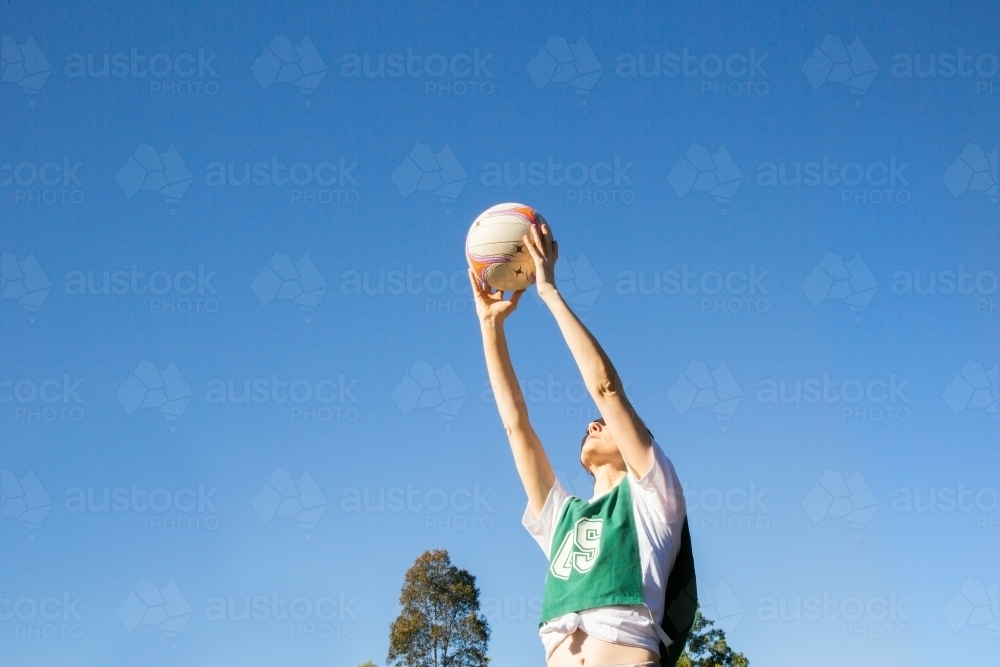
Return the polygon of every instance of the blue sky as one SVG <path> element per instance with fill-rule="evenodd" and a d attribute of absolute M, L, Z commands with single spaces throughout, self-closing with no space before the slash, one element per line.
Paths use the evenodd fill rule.
<path fill-rule="evenodd" d="M 442 548 L 477 577 L 494 633 L 489 652 L 497 666 L 544 664 L 535 626 L 546 562 L 519 524 L 525 502 L 490 395 L 464 269 L 463 236 L 477 213 L 500 201 L 521 201 L 542 211 L 561 242 L 561 285 L 612 358 L 687 490 L 702 604 L 754 664 L 931 664 L 941 657 L 985 665 L 997 655 L 997 403 L 998 260 L 996 18 L 983 10 L 916 4 L 588 5 L 374 3 L 133 6 L 86 2 L 11 9 L 0 23 L 4 44 L 0 251 L 4 253 L 0 377 L 4 517 L 0 521 L 0 638 L 20 665 L 382 664 L 404 570 L 425 549 Z M 579 436 L 595 413 L 551 318 L 531 296 L 508 324 L 512 352 L 535 425 L 566 485 L 589 494 L 576 459 Z M 257 618 L 236 621 L 248 598 Z"/>

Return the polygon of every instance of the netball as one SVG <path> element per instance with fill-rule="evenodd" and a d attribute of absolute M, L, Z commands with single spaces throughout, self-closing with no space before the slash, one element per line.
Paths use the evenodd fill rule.
<path fill-rule="evenodd" d="M 545 220 L 539 213 L 529 206 L 517 203 L 504 203 L 489 208 L 476 218 L 469 229 L 466 242 L 466 254 L 468 262 L 481 282 L 501 291 L 515 291 L 525 289 L 535 282 L 534 263 L 522 240 L 532 226 L 540 229 Z"/>

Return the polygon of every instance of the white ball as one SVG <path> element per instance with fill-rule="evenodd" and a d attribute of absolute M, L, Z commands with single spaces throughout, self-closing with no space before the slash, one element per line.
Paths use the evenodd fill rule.
<path fill-rule="evenodd" d="M 476 218 L 469 230 L 466 242 L 466 255 L 469 264 L 481 281 L 500 291 L 513 291 L 525 289 L 536 281 L 534 263 L 522 239 L 533 225 L 538 228 L 546 221 L 537 211 L 526 205 L 515 203 L 504 203 L 489 208 Z"/>

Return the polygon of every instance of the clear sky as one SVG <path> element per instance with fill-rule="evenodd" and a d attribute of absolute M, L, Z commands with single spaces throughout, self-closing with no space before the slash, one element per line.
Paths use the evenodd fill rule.
<path fill-rule="evenodd" d="M 988 664 L 998 656 L 997 332 L 999 323 L 997 165 L 1000 45 L 995 12 L 984 6 L 948 9 L 937 3 L 373 3 L 137 3 L 83 1 L 4 6 L 0 141 L 0 448 L 0 637 L 6 659 L 17 665 L 383 665 L 404 571 L 423 550 L 441 548 L 476 576 L 493 633 L 489 652 L 496 667 L 544 664 L 536 628 L 546 560 L 519 524 L 525 501 L 490 394 L 464 269 L 463 236 L 478 212 L 505 200 L 533 205 L 550 221 L 562 250 L 560 286 L 607 350 L 686 489 L 703 610 L 756 665 Z M 535 426 L 567 486 L 589 495 L 577 458 L 579 438 L 595 412 L 551 317 L 529 296 L 508 324 L 514 361 Z"/>

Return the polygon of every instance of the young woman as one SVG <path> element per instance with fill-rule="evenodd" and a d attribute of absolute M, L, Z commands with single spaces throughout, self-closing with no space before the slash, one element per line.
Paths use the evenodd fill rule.
<path fill-rule="evenodd" d="M 554 269 L 559 250 L 546 224 L 523 239 L 535 265 L 535 283 L 540 297 L 554 316 L 602 418 L 589 424 L 581 446 L 580 462 L 595 479 L 594 497 L 588 501 L 570 495 L 557 481 L 545 451 L 529 421 L 527 409 L 510 358 L 503 325 L 524 292 L 514 292 L 509 299 L 479 283 L 475 273 L 470 273 L 489 375 L 498 408 L 529 503 L 522 522 L 549 558 L 539 633 L 545 648 L 548 667 L 598 667 L 616 665 L 659 665 L 661 648 L 672 644 L 659 625 L 666 625 L 664 605 L 671 604 L 670 617 L 678 616 L 667 597 L 668 580 L 683 543 L 689 558 L 684 497 L 673 467 L 630 404 L 617 371 L 599 344 L 566 304 L 556 287 Z M 687 603 L 680 616 L 693 615 L 693 563 Z M 666 654 L 679 653 L 683 638 Z"/>

